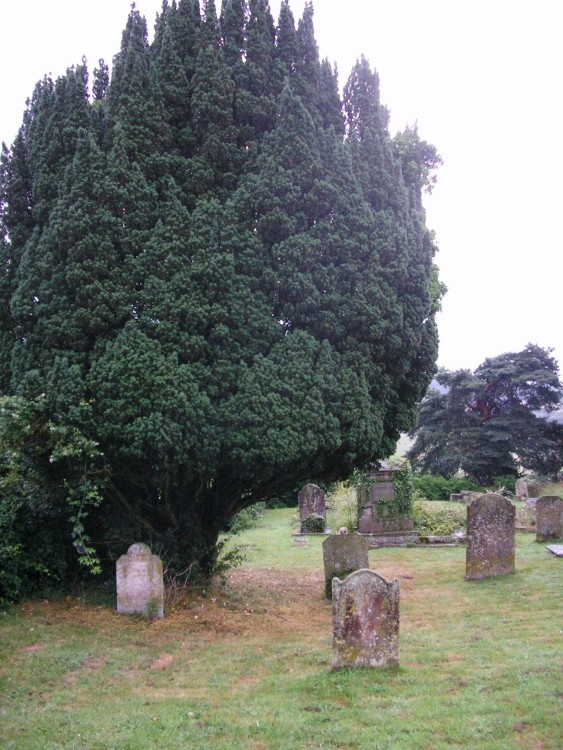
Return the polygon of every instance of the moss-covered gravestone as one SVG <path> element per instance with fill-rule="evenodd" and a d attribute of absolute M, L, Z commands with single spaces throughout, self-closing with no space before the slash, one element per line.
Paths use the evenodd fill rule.
<path fill-rule="evenodd" d="M 365 538 L 357 534 L 340 534 L 328 536 L 323 543 L 323 553 L 325 584 L 325 596 L 330 599 L 332 595 L 332 579 L 336 577 L 343 578 L 356 570 L 369 568 L 368 551 L 369 545 Z"/>
<path fill-rule="evenodd" d="M 411 517 L 412 509 L 412 488 L 409 483 L 410 473 L 408 466 L 402 467 L 390 467 L 376 471 L 369 472 L 359 491 L 358 531 L 363 534 L 380 534 L 388 532 L 408 532 L 413 530 L 414 524 Z"/>
<path fill-rule="evenodd" d="M 116 568 L 117 603 L 117 612 L 121 614 L 139 614 L 152 618 L 163 618 L 164 600 L 163 567 L 161 559 L 157 555 L 153 555 L 149 547 L 142 543 L 137 543 L 130 546 L 126 555 L 122 555 L 117 561 Z"/>
<path fill-rule="evenodd" d="M 335 577 L 332 582 L 333 648 L 332 668 L 337 669 L 344 667 L 376 667 L 393 666 L 399 664 L 399 582 L 396 578 L 391 584 L 372 570 L 360 570 L 353 573 L 343 581 Z"/>
<path fill-rule="evenodd" d="M 466 580 L 476 580 L 513 573 L 515 569 L 515 507 L 510 501 L 498 494 L 488 493 L 472 501 L 467 510 Z"/>
<path fill-rule="evenodd" d="M 316 485 L 312 484 L 308 484 L 298 493 L 298 499 L 300 522 L 300 529 L 301 533 L 324 532 L 326 524 L 326 504 L 324 491 Z"/>
<path fill-rule="evenodd" d="M 535 505 L 536 517 L 536 541 L 541 542 L 563 538 L 563 499 L 557 496 L 541 496 L 537 501 Z"/>

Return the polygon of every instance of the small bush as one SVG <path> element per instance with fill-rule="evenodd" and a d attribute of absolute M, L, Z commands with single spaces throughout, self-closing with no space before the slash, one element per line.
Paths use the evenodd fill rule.
<path fill-rule="evenodd" d="M 228 530 L 231 534 L 235 535 L 243 531 L 254 527 L 256 523 L 262 514 L 265 508 L 265 503 L 258 503 L 241 511 L 233 516 L 230 521 L 228 526 Z"/>
<path fill-rule="evenodd" d="M 327 525 L 334 530 L 345 526 L 349 532 L 353 532 L 357 529 L 358 521 L 358 515 L 357 500 L 355 488 L 347 482 L 343 482 L 336 485 L 327 498 L 328 515 L 327 518 Z"/>
<path fill-rule="evenodd" d="M 448 535 L 466 527 L 466 522 L 467 512 L 466 507 L 455 503 L 441 504 L 437 505 L 436 501 L 420 501 L 415 500 L 413 504 L 413 519 L 416 531 L 423 535 L 434 535 L 439 536 Z"/>
<path fill-rule="evenodd" d="M 323 533 L 325 530 L 326 523 L 324 518 L 322 516 L 315 514 L 310 514 L 302 523 L 302 532 L 307 533 Z"/>
<path fill-rule="evenodd" d="M 0 483 L 0 603 L 17 601 L 40 592 L 44 587 L 54 584 L 60 586 L 71 579 L 73 549 L 68 542 L 68 523 L 63 508 L 56 507 L 54 500 L 49 503 L 42 497 L 24 497 L 6 487 L 5 483 Z"/>
<path fill-rule="evenodd" d="M 499 490 L 503 490 L 502 494 L 514 495 L 517 487 L 515 487 L 518 477 L 514 475 L 507 475 L 503 476 L 495 477 L 493 481 L 493 485 L 490 489 L 495 492 L 498 492 Z"/>

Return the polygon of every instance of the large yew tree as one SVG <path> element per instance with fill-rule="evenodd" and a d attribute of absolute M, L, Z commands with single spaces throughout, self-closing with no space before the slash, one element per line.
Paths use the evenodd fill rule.
<path fill-rule="evenodd" d="M 0 287 L 0 386 L 3 392 L 4 482 L 26 515 L 29 544 L 44 515 L 55 516 L 87 563 L 93 561 L 92 547 L 109 559 L 135 540 L 147 540 L 184 567 L 195 560 L 204 574 L 212 571 L 218 535 L 235 512 L 315 477 L 330 480 L 348 476 L 354 468 L 392 453 L 399 434 L 412 427 L 416 408 L 434 373 L 437 353 L 435 249 L 420 200 L 440 157 L 411 129 L 392 140 L 386 110 L 379 102 L 379 78 L 363 58 L 354 68 L 341 99 L 335 68 L 319 58 L 310 3 L 297 24 L 285 0 L 276 26 L 266 0 L 225 0 L 219 10 L 213 0 L 165 2 L 149 45 L 145 20 L 132 9 L 111 74 L 102 60 L 89 79 L 85 60 L 55 82 L 47 77 L 37 83 L 15 142 L 3 151 L 0 189 L 3 265 Z"/>

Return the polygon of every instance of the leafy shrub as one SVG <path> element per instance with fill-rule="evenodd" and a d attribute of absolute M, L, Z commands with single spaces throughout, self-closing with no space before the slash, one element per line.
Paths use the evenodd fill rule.
<path fill-rule="evenodd" d="M 321 533 L 325 531 L 325 527 L 326 525 L 325 520 L 322 516 L 315 514 L 310 514 L 302 523 L 302 531 L 305 533 Z"/>
<path fill-rule="evenodd" d="M 328 510 L 327 521 L 327 525 L 334 530 L 345 526 L 349 532 L 353 532 L 357 529 L 358 521 L 358 512 L 356 492 L 355 487 L 348 482 L 342 482 L 337 484 L 327 497 L 327 506 Z"/>
<path fill-rule="evenodd" d="M 413 477 L 414 487 L 423 498 L 429 501 L 449 501 L 450 494 L 458 493 L 464 490 L 473 491 L 479 491 L 483 488 L 467 478 L 447 478 L 436 475 L 422 475 Z"/>
<path fill-rule="evenodd" d="M 45 586 L 68 578 L 72 565 L 71 546 L 65 543 L 68 537 L 68 522 L 64 514 L 53 504 L 48 504 L 40 497 L 23 497 L 15 491 L 6 491 L 6 482 L 0 482 L 0 603 L 16 601 L 42 590 Z"/>
<path fill-rule="evenodd" d="M 435 535 L 439 536 L 451 534 L 461 529 L 466 527 L 466 522 L 467 512 L 466 507 L 455 503 L 438 503 L 435 501 L 425 501 L 415 500 L 413 504 L 413 517 L 415 528 L 421 535 Z"/>
<path fill-rule="evenodd" d="M 504 476 L 499 476 L 494 478 L 492 486 L 490 489 L 495 492 L 502 491 L 501 494 L 515 495 L 515 487 L 518 477 L 514 475 L 506 475 Z"/>
<path fill-rule="evenodd" d="M 246 560 L 244 549 L 239 545 L 229 548 L 228 544 L 230 537 L 221 538 L 217 543 L 217 556 L 211 574 L 210 578 L 217 578 L 224 582 L 226 581 L 226 575 L 230 570 L 243 564 Z"/>
<path fill-rule="evenodd" d="M 262 514 L 265 508 L 265 503 L 257 503 L 234 515 L 231 519 L 228 526 L 228 531 L 234 535 L 239 533 L 254 526 Z"/>

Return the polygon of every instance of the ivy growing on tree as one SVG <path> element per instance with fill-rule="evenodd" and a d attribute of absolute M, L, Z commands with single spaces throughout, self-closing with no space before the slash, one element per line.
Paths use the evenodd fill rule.
<path fill-rule="evenodd" d="M 437 339 L 434 315 L 444 288 L 437 284 L 432 235 L 427 228 L 420 198 L 440 157 L 410 129 L 393 140 L 388 133 L 388 113 L 379 100 L 379 78 L 364 58 L 356 64 L 340 98 L 336 69 L 319 57 L 310 2 L 297 24 L 285 0 L 276 27 L 267 0 L 225 0 L 218 9 L 213 0 L 164 1 L 150 44 L 145 19 L 132 7 L 111 72 L 101 59 L 90 82 L 85 60 L 54 82 L 47 76 L 36 85 L 13 145 L 3 149 L 0 187 L 3 272 L 0 283 L 0 369 L 5 493 L 18 488 L 21 513 L 31 513 L 38 528 L 45 516 L 56 518 L 78 551 L 98 549 L 103 561 L 121 553 L 132 540 L 155 543 L 182 568 L 196 560 L 203 575 L 213 570 L 218 535 L 235 512 L 315 477 L 330 480 L 346 477 L 357 467 L 391 454 L 400 433 L 412 427 L 416 408 L 435 371 Z M 26 429 L 14 430 L 14 413 L 27 415 Z"/>

